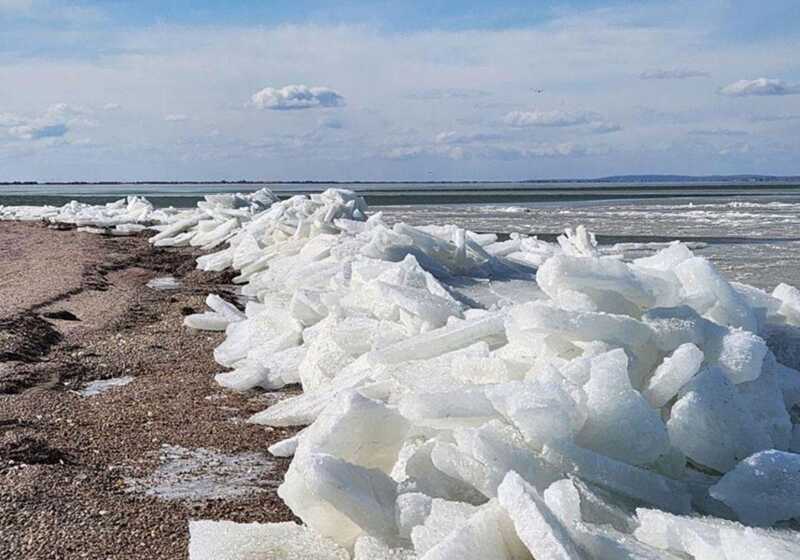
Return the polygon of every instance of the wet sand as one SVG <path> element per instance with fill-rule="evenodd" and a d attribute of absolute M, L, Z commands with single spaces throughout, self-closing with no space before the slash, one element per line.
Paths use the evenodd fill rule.
<path fill-rule="evenodd" d="M 292 391 L 239 394 L 222 390 L 211 377 L 221 369 L 213 360 L 213 349 L 223 338 L 221 333 L 191 333 L 180 324 L 185 314 L 202 310 L 207 293 L 217 293 L 232 301 L 233 291 L 228 274 L 195 271 L 194 253 L 185 249 L 153 249 L 143 236 L 120 238 L 49 229 L 43 225 L 0 222 L 0 558 L 122 558 L 173 559 L 186 557 L 189 519 L 224 519 L 265 522 L 290 520 L 293 516 L 274 492 L 289 462 L 269 457 L 265 448 L 294 432 L 243 423 L 245 418 Z M 229 455 L 257 452 L 271 465 L 243 496 L 208 499 L 165 500 L 131 488 L 130 479 L 150 476 L 158 467 L 164 446 L 215 450 Z M 90 381 L 133 375 L 131 383 L 88 398 L 76 392 Z M 171 274 L 181 282 L 177 290 L 156 290 L 145 286 L 149 279 Z"/>

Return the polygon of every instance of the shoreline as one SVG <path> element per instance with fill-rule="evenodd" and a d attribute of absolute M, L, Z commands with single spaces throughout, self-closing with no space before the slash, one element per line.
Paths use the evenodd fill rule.
<path fill-rule="evenodd" d="M 221 369 L 213 360 L 213 348 L 224 339 L 223 333 L 193 333 L 181 325 L 184 315 L 201 310 L 208 292 L 233 299 L 229 274 L 195 270 L 197 251 L 152 248 L 144 236 L 110 237 L 49 229 L 41 224 L 0 222 L 0 359 L 0 557 L 51 558 L 174 558 L 186 556 L 189 518 L 269 522 L 295 519 L 275 493 L 275 480 L 281 480 L 289 462 L 266 455 L 267 446 L 291 435 L 297 430 L 269 428 L 244 423 L 244 419 L 276 399 L 297 391 L 293 387 L 271 393 L 251 391 L 242 395 L 220 389 L 211 377 Z M 176 447 L 203 458 L 203 449 L 222 454 L 235 467 L 240 458 L 257 456 L 268 466 L 264 473 L 250 478 L 239 495 L 217 497 L 166 499 L 138 491 L 130 481 L 147 481 Z M 76 393 L 90 381 L 133 377 L 132 382 L 89 397 Z M 193 491 L 203 473 L 202 461 L 175 474 L 169 482 Z M 148 281 L 169 274 L 181 283 L 177 289 L 160 290 L 147 287 Z"/>

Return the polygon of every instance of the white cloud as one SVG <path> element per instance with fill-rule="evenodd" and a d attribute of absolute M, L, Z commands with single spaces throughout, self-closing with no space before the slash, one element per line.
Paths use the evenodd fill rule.
<path fill-rule="evenodd" d="M 121 105 L 116 103 L 107 103 L 102 106 L 102 110 L 109 111 L 113 111 L 121 109 Z"/>
<path fill-rule="evenodd" d="M 184 114 L 168 114 L 164 116 L 164 121 L 169 122 L 183 122 L 189 120 L 188 116 Z"/>
<path fill-rule="evenodd" d="M 21 125 L 10 128 L 8 131 L 10 135 L 16 138 L 24 140 L 36 140 L 46 138 L 57 138 L 66 135 L 68 131 L 67 125 L 63 123 L 51 124 L 43 124 L 35 124 Z"/>
<path fill-rule="evenodd" d="M 309 87 L 305 85 L 289 85 L 281 88 L 275 88 L 267 87 L 253 94 L 251 98 L 252 105 L 260 109 L 283 110 L 295 110 L 322 107 L 336 107 L 344 105 L 344 99 L 338 92 L 326 87 Z"/>
<path fill-rule="evenodd" d="M 507 114 L 504 118 L 504 122 L 510 126 L 519 127 L 537 127 L 541 126 L 548 127 L 564 127 L 588 124 L 600 120 L 599 116 L 593 113 L 585 112 L 572 112 L 557 110 L 550 111 L 514 111 Z"/>
<path fill-rule="evenodd" d="M 751 80 L 740 80 L 732 83 L 720 89 L 719 93 L 723 95 L 735 97 L 748 96 L 774 96 L 800 94 L 800 84 L 789 84 L 780 79 L 761 78 Z"/>
<path fill-rule="evenodd" d="M 706 77 L 711 77 L 709 72 L 682 68 L 674 68 L 672 69 L 657 69 L 645 71 L 640 74 L 639 77 L 644 80 L 659 80 L 682 79 Z"/>

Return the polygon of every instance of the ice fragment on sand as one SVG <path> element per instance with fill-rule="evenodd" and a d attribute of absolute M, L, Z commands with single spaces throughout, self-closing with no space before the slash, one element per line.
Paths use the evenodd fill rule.
<path fill-rule="evenodd" d="M 391 546 L 397 544 L 398 532 L 394 515 L 397 492 L 396 483 L 380 470 L 361 467 L 326 454 L 310 453 L 296 457 L 291 464 L 284 481 L 277 493 L 303 522 L 347 548 L 351 547 L 359 536 L 365 533 L 381 539 Z"/>
<path fill-rule="evenodd" d="M 97 395 L 113 388 L 123 386 L 129 384 L 134 380 L 134 376 L 124 376 L 120 377 L 94 381 L 89 383 L 82 389 L 77 392 L 84 397 L 89 397 Z"/>
<path fill-rule="evenodd" d="M 349 553 L 331 540 L 323 537 L 312 529 L 291 522 L 262 524 L 258 523 L 237 523 L 230 521 L 199 520 L 189 522 L 189 560 L 239 560 L 303 558 L 309 560 L 349 560 Z"/>

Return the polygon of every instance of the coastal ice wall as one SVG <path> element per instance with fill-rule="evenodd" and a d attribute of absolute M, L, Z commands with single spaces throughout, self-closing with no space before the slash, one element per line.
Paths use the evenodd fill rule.
<path fill-rule="evenodd" d="M 190 558 L 249 558 L 309 550 L 318 558 L 518 559 L 583 558 L 799 558 L 800 534 L 793 529 L 800 514 L 800 344 L 800 290 L 781 284 L 771 293 L 726 280 L 711 264 L 678 241 L 633 262 L 598 250 L 591 234 L 579 226 L 551 244 L 520 235 L 504 242 L 455 227 L 386 225 L 379 214 L 368 216 L 364 201 L 350 191 L 333 190 L 279 201 L 266 192 L 208 197 L 196 210 L 152 219 L 155 246 L 199 246 L 211 251 L 197 260 L 204 270 L 234 269 L 248 302 L 243 311 L 214 294 L 208 297 L 209 312 L 186 317 L 187 327 L 225 331 L 226 339 L 215 351 L 215 359 L 226 371 L 216 376 L 217 383 L 234 390 L 273 389 L 298 382 L 304 391 L 253 416 L 250 422 L 274 426 L 305 426 L 296 436 L 270 447 L 270 453 L 294 457 L 278 494 L 305 524 L 241 525 L 203 521 L 191 524 Z M 82 209 L 83 225 L 117 228 L 128 223 L 112 211 L 100 210 L 97 223 Z M 36 211 L 0 209 L 0 216 L 27 218 Z M 70 213 L 56 208 L 46 219 Z"/>

